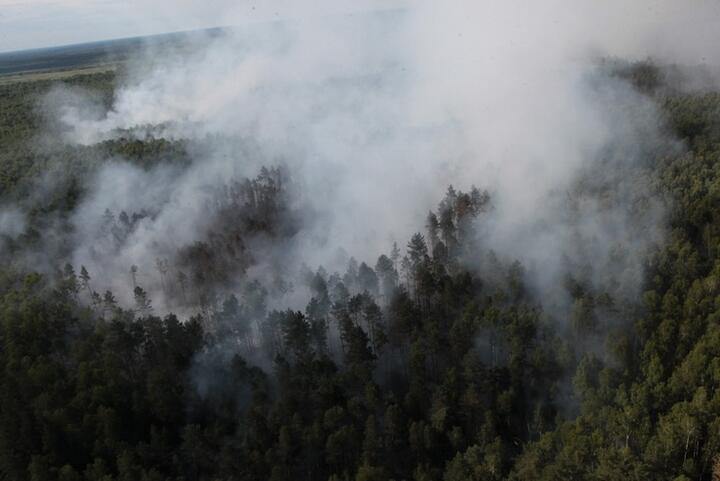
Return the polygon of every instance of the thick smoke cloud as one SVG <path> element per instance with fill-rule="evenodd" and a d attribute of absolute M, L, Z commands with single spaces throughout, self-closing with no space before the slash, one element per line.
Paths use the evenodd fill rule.
<path fill-rule="evenodd" d="M 468 265 L 485 266 L 481 251 L 491 249 L 502 257 L 521 260 L 528 268 L 528 279 L 542 294 L 551 294 L 564 270 L 594 260 L 592 278 L 632 294 L 642 280 L 641 263 L 613 263 L 623 253 L 641 252 L 662 239 L 663 207 L 649 185 L 628 185 L 620 171 L 633 168 L 660 148 L 681 149 L 665 140 L 652 102 L 604 70 L 600 58 L 645 59 L 691 64 L 716 62 L 714 21 L 720 19 L 716 3 L 699 1 L 681 5 L 669 1 L 605 2 L 551 0 L 540 2 L 418 2 L 397 9 L 354 11 L 314 3 L 265 5 L 263 21 L 245 25 L 219 37 L 198 39 L 168 54 L 149 47 L 147 55 L 134 65 L 109 110 L 97 116 L 97 104 L 79 102 L 77 97 L 55 109 L 69 141 L 88 144 L 132 133 L 190 140 L 193 162 L 189 168 L 161 166 L 146 171 L 116 160 L 98 172 L 92 192 L 75 213 L 76 245 L 72 261 L 97 273 L 98 283 L 131 297 L 127 272 L 131 265 L 147 266 L 204 236 L 209 227 L 205 207 L 214 189 L 233 178 L 256 175 L 261 164 L 286 165 L 299 190 L 295 203 L 303 206 L 302 228 L 292 240 L 265 251 L 264 260 L 279 256 L 297 263 L 333 265 L 339 248 L 371 262 L 396 240 L 402 245 L 451 184 L 467 189 L 472 183 L 490 190 L 494 208 L 478 229 L 478 257 L 468 256 Z M 102 220 L 105 211 L 148 212 L 117 252 L 103 257 Z M 617 188 L 613 199 L 582 197 L 570 203 L 567 196 L 583 178 L 598 190 L 611 181 Z M 157 276 L 148 266 L 139 281 L 162 297 Z M 247 20 L 247 5 L 222 12 L 231 24 Z M 250 273 L 263 277 L 263 259 Z"/>

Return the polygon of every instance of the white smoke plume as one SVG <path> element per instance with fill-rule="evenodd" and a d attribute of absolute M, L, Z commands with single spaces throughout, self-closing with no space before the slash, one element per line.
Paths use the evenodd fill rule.
<path fill-rule="evenodd" d="M 104 286 L 122 291 L 130 265 L 151 266 L 159 258 L 202 237 L 207 228 L 205 207 L 211 189 L 236 176 L 256 176 L 260 164 L 285 164 L 302 192 L 299 201 L 310 214 L 292 244 L 267 252 L 314 265 L 332 263 L 339 247 L 370 263 L 396 239 L 402 245 L 451 184 L 467 190 L 472 183 L 491 191 L 495 208 L 479 231 L 479 243 L 505 257 L 519 259 L 530 268 L 529 277 L 537 287 L 554 283 L 563 267 L 591 258 L 600 266 L 619 251 L 639 252 L 662 239 L 662 207 L 648 186 L 628 186 L 612 176 L 660 148 L 681 148 L 666 142 L 652 102 L 602 69 L 600 58 L 717 65 L 720 11 L 716 2 L 545 0 L 537 2 L 455 1 L 394 4 L 392 9 L 327 2 L 268 2 L 257 15 L 247 3 L 218 10 L 225 24 L 241 25 L 219 37 L 206 38 L 168 53 L 151 48 L 133 67 L 117 93 L 111 109 L 99 116 L 74 99 L 56 110 L 70 140 L 87 145 L 134 131 L 142 137 L 152 125 L 152 135 L 191 141 L 194 160 L 188 169 L 161 165 L 148 172 L 116 160 L 99 171 L 91 193 L 75 214 L 76 242 L 73 264 L 87 266 Z M 135 212 L 151 210 L 117 255 L 104 259 L 97 238 L 105 210 Z M 564 200 L 581 174 L 601 172 L 604 161 L 606 180 L 617 180 L 619 194 L 606 205 L 587 199 L 569 209 Z M 622 287 L 637 288 L 641 280 L 640 264 L 608 269 Z M 639 225 L 631 204 L 639 198 L 650 199 Z M 140 273 L 146 286 L 160 283 L 150 267 Z M 152 9 L 168 3 L 154 0 Z"/>

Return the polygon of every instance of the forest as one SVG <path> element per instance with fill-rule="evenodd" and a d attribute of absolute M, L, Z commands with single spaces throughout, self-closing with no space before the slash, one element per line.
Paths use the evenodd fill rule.
<path fill-rule="evenodd" d="M 684 148 L 653 151 L 621 174 L 631 186 L 631 217 L 641 219 L 651 196 L 661 199 L 666 211 L 666 238 L 639 251 L 619 249 L 613 263 L 642 265 L 642 284 L 636 293 L 616 278 L 593 279 L 593 258 L 566 271 L 562 285 L 554 286 L 570 302 L 557 304 L 527 282 L 527 266 L 476 245 L 476 232 L 495 208 L 491 186 L 449 187 L 411 237 L 394 241 L 376 260 L 341 256 L 341 268 L 305 265 L 295 272 L 276 264 L 265 277 L 253 274 L 273 246 L 280 250 L 300 234 L 309 212 L 299 198 L 300 183 L 283 163 L 268 162 L 252 176 L 229 178 L 209 194 L 205 207 L 208 227 L 197 239 L 143 265 L 126 265 L 121 272 L 99 272 L 73 261 L 73 216 L 91 193 L 90 181 L 109 159 L 121 157 L 143 173 L 165 164 L 181 170 L 192 163 L 194 147 L 182 139 L 129 133 L 87 145 L 45 142 L 39 134 L 47 125 L 37 107 L 39 98 L 55 86 L 48 80 L 0 84 L 0 205 L 20 204 L 27 215 L 22 226 L 0 231 L 0 479 L 42 481 L 381 480 L 588 480 L 720 480 L 720 92 L 677 90 L 665 81 L 667 71 L 648 62 L 615 65 L 615 75 L 657 106 L 667 136 L 679 139 Z M 104 210 L 88 259 L 112 258 L 158 212 L 150 205 L 140 211 Z M 614 169 L 601 161 L 582 175 L 566 198 L 570 205 L 591 197 L 611 204 L 626 195 L 592 169 Z M 117 83 L 116 72 L 82 74 L 64 81 L 67 87 L 92 91 L 99 103 L 110 104 Z M 106 287 L 111 274 L 129 295 Z M 281 301 L 294 294 L 303 298 L 303 305 Z M 52 189 L 39 188 L 48 177 L 55 178 Z"/>

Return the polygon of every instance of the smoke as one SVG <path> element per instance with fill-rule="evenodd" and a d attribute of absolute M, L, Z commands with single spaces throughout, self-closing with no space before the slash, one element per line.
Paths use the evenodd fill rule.
<path fill-rule="evenodd" d="M 27 223 L 25 216 L 18 208 L 9 207 L 11 208 L 0 208 L 0 253 L 2 253 L 5 247 L 5 244 L 14 240 L 25 231 Z"/>
<path fill-rule="evenodd" d="M 458 2 L 417 2 L 392 10 L 323 3 L 267 3 L 256 16 L 247 3 L 220 10 L 225 23 L 242 25 L 221 35 L 200 38 L 174 49 L 151 47 L 135 62 L 116 93 L 111 108 L 98 112 L 98 101 L 56 92 L 49 101 L 66 141 L 87 145 L 127 136 L 188 141 L 192 162 L 190 166 L 164 163 L 144 169 L 115 158 L 94 175 L 89 192 L 70 220 L 74 228 L 72 263 L 87 266 L 99 287 L 113 289 L 129 303 L 133 281 L 151 290 L 156 307 L 170 309 L 161 277 L 152 266 L 195 242 L 206 240 L 222 219 L 208 214 L 208 206 L 233 179 L 254 178 L 262 165 L 283 165 L 293 183 L 292 212 L 284 217 L 292 226 L 284 236 L 249 235 L 245 241 L 262 250 L 242 274 L 270 280 L 280 264 L 291 271 L 303 264 L 336 267 L 338 248 L 370 263 L 396 240 L 401 244 L 418 229 L 450 183 L 466 190 L 473 184 L 490 190 L 495 209 L 480 220 L 476 254 L 466 254 L 467 265 L 486 268 L 485 251 L 524 262 L 530 286 L 557 303 L 569 302 L 554 291 L 568 270 L 604 289 L 633 295 L 642 283 L 641 254 L 663 239 L 663 207 L 650 182 L 642 182 L 649 158 L 683 147 L 668 140 L 652 101 L 604 68 L 600 58 L 653 59 L 666 63 L 717 65 L 718 7 L 715 2 L 621 1 Z M 110 245 L 102 221 L 107 211 L 137 213 L 130 232 Z M 134 281 L 129 274 L 131 265 L 141 266 Z"/>

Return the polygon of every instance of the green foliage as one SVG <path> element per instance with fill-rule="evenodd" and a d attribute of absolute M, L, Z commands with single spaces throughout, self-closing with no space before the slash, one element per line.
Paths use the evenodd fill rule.
<path fill-rule="evenodd" d="M 487 253 L 483 270 L 463 269 L 473 222 L 480 222 L 491 207 L 488 194 L 473 188 L 468 194 L 450 187 L 435 212 L 428 214 L 426 234 L 413 234 L 404 253 L 397 246 L 371 264 L 351 260 L 345 273 L 305 272 L 302 281 L 312 297 L 304 310 L 267 310 L 269 291 L 290 284 L 281 278 L 274 287 L 250 281 L 236 292 L 214 292 L 212 287 L 226 283 L 231 267 L 243 272 L 251 256 L 234 255 L 231 240 L 252 231 L 270 238 L 293 234 L 279 226 L 287 214 L 282 170 L 264 169 L 257 178 L 233 184 L 217 201 L 220 219 L 233 226 L 213 237 L 217 240 L 181 248 L 178 266 L 155 261 L 165 291 L 183 298 L 183 307 L 203 314 L 183 321 L 172 315 L 155 317 L 149 293 L 136 285 L 127 311 L 112 292 L 94 293 L 92 271 L 68 264 L 52 279 L 5 265 L 0 272 L 0 478 L 23 480 L 402 480 L 710 480 L 720 451 L 720 192 L 720 100 L 717 94 L 678 94 L 662 88 L 662 75 L 644 63 L 626 76 L 660 104 L 669 128 L 688 143 L 687 153 L 664 152 L 648 160 L 648 169 L 629 173 L 638 182 L 648 182 L 669 205 L 667 243 L 644 254 L 646 280 L 641 297 L 626 303 L 610 292 L 595 292 L 584 279 L 569 278 L 563 287 L 572 301 L 564 319 L 553 319 L 524 282 L 525 267 Z M 163 140 L 118 140 L 87 147 L 27 148 L 27 142 L 42 124 L 33 106 L 49 83 L 0 85 L 0 195 L 5 199 L 23 199 L 40 173 L 59 168 L 67 172 L 55 193 L 33 205 L 33 229 L 50 215 L 69 214 L 85 192 L 86 177 L 105 154 L 121 155 L 143 168 L 165 160 L 185 162 L 184 145 Z M 110 73 L 72 79 L 73 84 L 111 96 L 114 78 Z M 109 234 L 119 236 L 137 220 L 132 214 L 107 212 Z"/>

